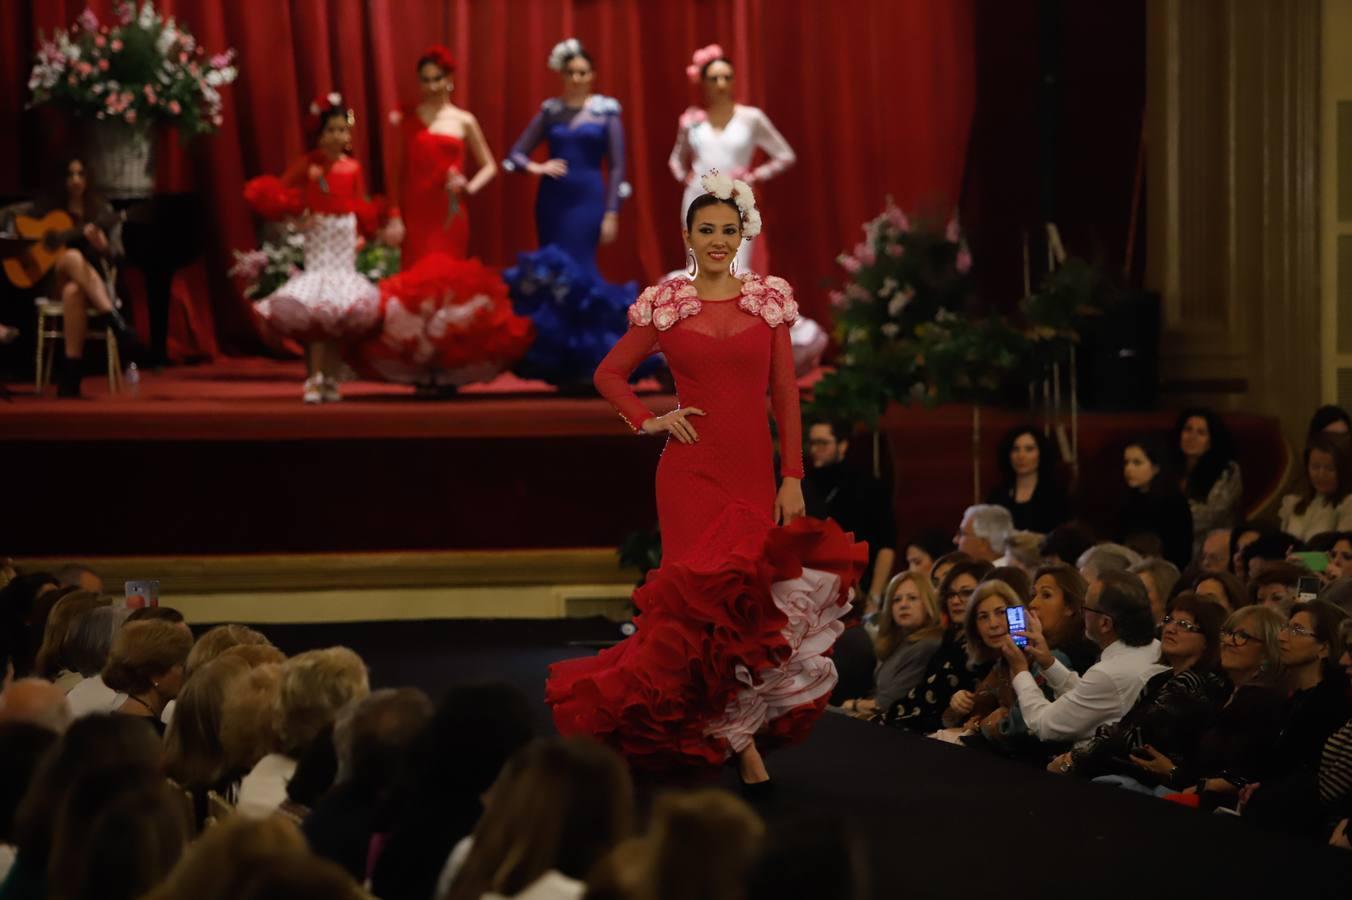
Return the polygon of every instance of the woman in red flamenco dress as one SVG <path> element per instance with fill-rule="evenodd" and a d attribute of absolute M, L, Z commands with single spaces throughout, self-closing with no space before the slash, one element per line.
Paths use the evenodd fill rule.
<path fill-rule="evenodd" d="M 496 176 L 497 166 L 475 116 L 449 101 L 456 61 L 447 48 L 434 45 L 416 63 L 423 101 L 411 110 L 391 114 L 391 121 L 400 131 L 402 150 L 394 177 L 401 206 L 391 212 L 390 227 L 393 238 L 401 243 L 401 273 L 382 285 L 382 324 L 378 334 L 353 348 L 348 359 L 358 371 L 389 381 L 411 383 L 433 391 L 491 379 L 522 357 L 534 336 L 529 320 L 514 315 L 501 277 L 477 260 L 467 258 L 469 231 L 467 203 Z M 472 179 L 464 176 L 468 154 L 478 165 Z"/>
<path fill-rule="evenodd" d="M 690 280 L 678 278 L 645 290 L 629 311 L 630 328 L 598 367 L 594 383 L 636 433 L 668 435 L 655 480 L 664 560 L 635 593 L 636 634 L 593 657 L 566 661 L 552 666 L 545 693 L 560 734 L 589 734 L 615 747 L 641 768 L 720 764 L 736 755 L 742 780 L 749 785 L 770 781 L 759 749 L 803 738 L 824 708 L 837 678 L 829 653 L 850 608 L 852 588 L 867 560 L 867 548 L 833 524 L 803 517 L 801 429 L 789 327 L 798 315 L 791 289 L 782 279 L 737 274 L 729 268 L 741 242 L 759 232 L 760 220 L 749 185 L 712 173 L 702 179 L 706 193 L 691 203 L 686 220 Z M 628 374 L 657 349 L 665 354 L 676 382 L 680 405 L 661 417 L 648 410 L 628 385 Z M 775 490 L 772 445 L 764 400 L 768 389 L 778 427 L 783 484 Z"/>

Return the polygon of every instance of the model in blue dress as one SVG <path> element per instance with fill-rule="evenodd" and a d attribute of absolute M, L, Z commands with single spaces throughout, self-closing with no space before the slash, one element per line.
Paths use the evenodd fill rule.
<path fill-rule="evenodd" d="M 563 76 L 562 96 L 546 100 L 512 149 L 504 167 L 509 171 L 530 173 L 540 178 L 535 211 L 539 250 L 518 255 L 518 264 L 505 273 L 517 312 L 534 320 L 537 339 L 517 370 L 526 377 L 540 378 L 560 386 L 588 385 L 596 365 L 627 328 L 626 311 L 637 295 L 637 284 L 609 285 L 598 274 L 595 260 L 598 243 L 610 243 L 617 236 L 619 207 L 630 191 L 625 178 L 624 134 L 617 100 L 590 92 L 595 73 L 589 56 L 578 41 L 571 38 L 555 46 L 548 64 Z M 534 162 L 530 156 L 542 142 L 548 144 L 549 160 Z"/>

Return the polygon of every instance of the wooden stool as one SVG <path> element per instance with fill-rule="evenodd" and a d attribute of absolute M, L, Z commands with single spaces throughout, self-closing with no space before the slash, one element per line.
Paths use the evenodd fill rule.
<path fill-rule="evenodd" d="M 37 308 L 37 341 L 35 386 L 38 394 L 42 393 L 46 385 L 50 383 L 55 352 L 60 342 L 64 341 L 64 311 L 62 303 L 45 297 L 39 297 L 34 301 Z M 86 342 L 103 341 L 106 346 L 108 379 L 110 393 L 116 394 L 121 390 L 122 380 L 119 351 L 114 332 L 107 322 L 105 313 L 90 310 Z M 103 327 L 97 327 L 101 321 Z"/>

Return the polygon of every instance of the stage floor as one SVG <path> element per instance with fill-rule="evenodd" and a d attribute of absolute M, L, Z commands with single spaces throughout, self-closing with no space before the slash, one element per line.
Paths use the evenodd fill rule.
<path fill-rule="evenodd" d="M 805 743 L 772 753 L 767 760 L 777 784 L 776 795 L 760 809 L 765 818 L 800 829 L 828 818 L 844 819 L 863 842 L 872 898 L 1042 898 L 1086 895 L 1102 900 L 1140 900 L 1145 897 L 1280 897 L 1296 891 L 1302 898 L 1343 897 L 1352 878 L 1352 853 L 1265 833 L 1233 817 L 1208 815 L 1122 790 L 1055 775 L 973 749 L 958 747 L 827 713 Z M 594 652 L 569 642 L 618 638 L 616 624 L 598 620 L 513 622 L 464 620 L 456 622 L 351 623 L 338 625 L 260 626 L 287 654 L 339 643 L 355 648 L 370 665 L 372 688 L 417 685 L 436 699 L 450 684 L 494 680 L 512 683 L 532 699 L 541 732 L 552 732 L 542 690 L 550 663 Z M 735 769 L 728 767 L 638 781 L 641 805 L 665 788 L 717 785 L 737 790 Z"/>
<path fill-rule="evenodd" d="M 58 400 L 52 387 L 38 397 L 30 384 L 11 384 L 12 402 L 0 404 L 4 440 L 141 440 L 252 439 L 285 440 L 344 437 L 426 438 L 449 437 L 505 437 L 625 433 L 627 428 L 606 402 L 595 396 L 563 396 L 550 385 L 505 373 L 489 384 L 469 385 L 455 394 L 433 398 L 416 397 L 413 387 L 368 381 L 345 383 L 341 403 L 307 406 L 300 401 L 304 363 L 260 358 L 230 358 L 196 366 L 179 366 L 142 374 L 136 393 L 109 394 L 106 376 L 86 376 L 81 400 Z M 642 394 L 660 393 L 659 383 L 649 379 L 636 386 Z"/>

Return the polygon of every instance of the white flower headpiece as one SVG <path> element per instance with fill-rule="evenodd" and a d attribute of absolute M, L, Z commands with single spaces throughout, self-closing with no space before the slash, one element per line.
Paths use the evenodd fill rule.
<path fill-rule="evenodd" d="M 721 174 L 715 169 L 701 177 L 700 183 L 705 192 L 723 200 L 731 199 L 737 207 L 741 218 L 743 238 L 753 238 L 759 234 L 762 226 L 761 217 L 756 207 L 754 194 L 749 184 L 744 181 Z"/>
<path fill-rule="evenodd" d="M 568 38 L 555 45 L 549 54 L 548 67 L 557 72 L 561 72 L 569 58 L 584 52 L 582 44 L 575 38 Z"/>

